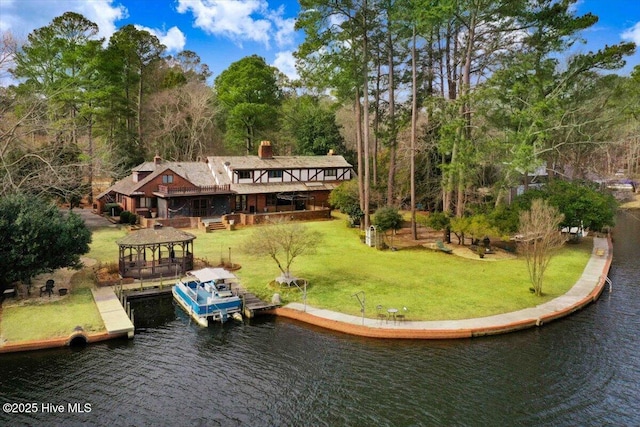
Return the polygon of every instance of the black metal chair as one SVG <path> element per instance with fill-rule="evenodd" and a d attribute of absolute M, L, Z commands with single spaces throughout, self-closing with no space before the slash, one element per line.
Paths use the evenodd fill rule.
<path fill-rule="evenodd" d="M 403 308 L 404 313 L 396 314 L 395 316 L 396 320 L 401 321 L 405 321 L 406 319 L 406 314 L 405 314 L 408 310 L 406 306 Z"/>
<path fill-rule="evenodd" d="M 55 285 L 55 281 L 53 279 L 49 279 L 48 281 L 47 279 L 45 286 L 41 286 L 40 289 L 40 296 L 41 296 L 45 293 L 47 293 L 50 298 L 53 293 L 53 289 Z"/>

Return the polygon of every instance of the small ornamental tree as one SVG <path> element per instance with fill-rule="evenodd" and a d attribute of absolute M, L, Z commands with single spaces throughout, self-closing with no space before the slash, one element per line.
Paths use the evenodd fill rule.
<path fill-rule="evenodd" d="M 390 245 L 393 249 L 393 238 L 396 231 L 402 228 L 403 219 L 397 208 L 389 207 L 385 207 L 376 211 L 373 222 L 376 227 L 377 227 L 378 231 L 383 232 L 386 236 L 388 231 L 392 230 L 391 243 Z"/>
<path fill-rule="evenodd" d="M 329 202 L 331 206 L 338 209 L 349 216 L 349 222 L 351 226 L 359 225 L 364 213 L 360 207 L 357 180 L 351 180 L 342 183 L 331 192 L 329 196 Z"/>
<path fill-rule="evenodd" d="M 531 210 L 521 212 L 518 238 L 519 248 L 526 260 L 528 270 L 534 293 L 538 296 L 542 296 L 543 277 L 552 257 L 556 252 L 558 248 L 562 247 L 566 240 L 560 229 L 564 216 L 557 209 L 541 199 L 532 200 Z"/>
<path fill-rule="evenodd" d="M 268 256 L 274 260 L 282 274 L 277 280 L 288 283 L 295 278 L 290 274 L 290 267 L 296 257 L 301 255 L 314 253 L 321 240 L 321 236 L 319 232 L 309 230 L 306 226 L 301 223 L 284 220 L 275 220 L 263 226 L 256 226 L 249 237 L 245 242 L 244 249 L 248 254 L 258 257 Z"/>
<path fill-rule="evenodd" d="M 471 217 L 456 217 L 451 219 L 450 227 L 451 231 L 455 234 L 458 239 L 458 245 L 464 245 L 465 234 L 468 233 L 471 226 Z"/>
<path fill-rule="evenodd" d="M 449 215 L 443 212 L 434 212 L 423 218 L 425 220 L 420 220 L 423 224 L 432 229 L 438 231 L 443 231 L 443 239 L 446 243 L 450 243 L 450 239 L 451 219 Z"/>
<path fill-rule="evenodd" d="M 81 218 L 71 211 L 63 215 L 56 206 L 38 198 L 14 194 L 0 199 L 0 272 L 0 287 L 3 288 L 16 281 L 30 283 L 31 278 L 39 274 L 51 272 L 59 268 L 81 269 L 80 256 L 88 252 L 91 234 Z"/>

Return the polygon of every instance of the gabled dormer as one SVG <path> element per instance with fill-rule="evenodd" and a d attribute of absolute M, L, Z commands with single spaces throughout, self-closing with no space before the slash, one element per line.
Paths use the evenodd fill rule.
<path fill-rule="evenodd" d="M 132 178 L 133 182 L 139 182 L 143 180 L 155 171 L 158 167 L 162 165 L 163 161 L 161 157 L 157 153 L 154 157 L 153 162 L 147 162 L 143 163 L 132 169 Z"/>

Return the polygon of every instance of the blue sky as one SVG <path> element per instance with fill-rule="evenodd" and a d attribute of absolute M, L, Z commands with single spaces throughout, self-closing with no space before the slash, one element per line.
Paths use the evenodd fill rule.
<path fill-rule="evenodd" d="M 19 40 L 24 40 L 33 29 L 49 24 L 51 20 L 67 11 L 78 12 L 99 25 L 103 37 L 107 38 L 118 28 L 128 24 L 137 25 L 155 34 L 168 49 L 170 55 L 186 49 L 196 52 L 217 76 L 233 62 L 251 54 L 257 54 L 286 74 L 295 77 L 295 71 L 292 53 L 303 36 L 293 30 L 299 6 L 296 0 L 45 0 L 0 0 L 0 31 L 9 31 Z M 585 52 L 625 40 L 634 42 L 640 46 L 640 0 L 580 0 L 577 5 L 578 14 L 592 12 L 600 17 L 598 24 L 582 34 L 588 44 L 578 46 L 576 50 Z M 640 64 L 640 52 L 636 52 L 622 72 L 629 72 L 635 65 Z"/>

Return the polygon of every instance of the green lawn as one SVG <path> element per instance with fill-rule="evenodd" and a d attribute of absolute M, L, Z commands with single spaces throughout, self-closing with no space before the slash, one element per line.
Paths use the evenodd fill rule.
<path fill-rule="evenodd" d="M 410 320 L 458 319 L 485 316 L 535 306 L 563 294 L 574 285 L 584 269 L 592 248 L 591 239 L 586 239 L 579 245 L 569 245 L 554 258 L 545 277 L 544 297 L 537 297 L 528 291 L 530 286 L 525 262 L 521 259 L 486 262 L 427 250 L 411 249 L 395 251 L 380 251 L 366 246 L 359 241 L 359 230 L 347 228 L 342 220 L 307 222 L 307 226 L 320 232 L 324 236 L 316 254 L 299 256 L 292 265 L 292 273 L 309 281 L 307 303 L 313 306 L 360 316 L 360 306 L 353 294 L 364 291 L 366 299 L 366 315 L 375 318 L 375 306 L 402 308 L 407 306 Z M 252 258 L 242 252 L 243 242 L 250 237 L 251 228 L 242 228 L 234 231 L 216 231 L 212 233 L 188 230 L 197 236 L 194 242 L 194 255 L 216 264 L 228 258 L 230 247 L 232 262 L 241 264 L 242 268 L 236 272 L 245 287 L 268 301 L 276 291 L 280 293 L 284 303 L 295 301 L 303 302 L 300 290 L 277 287 L 270 283 L 280 274 L 276 264 L 269 258 Z M 124 234 L 125 230 L 101 229 L 94 232 L 91 252 L 87 255 L 103 262 L 117 262 L 118 247 L 115 241 Z"/>
<path fill-rule="evenodd" d="M 0 324 L 0 334 L 3 340 L 10 342 L 28 341 L 61 337 L 67 337 L 72 334 L 75 327 L 80 326 L 87 332 L 97 332 L 104 331 L 104 324 L 95 304 L 91 291 L 93 284 L 86 271 L 76 274 L 72 279 L 73 289 L 69 296 L 53 302 L 45 301 L 35 301 L 20 305 L 4 306 L 2 312 L 2 320 Z"/>

